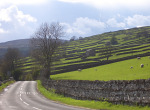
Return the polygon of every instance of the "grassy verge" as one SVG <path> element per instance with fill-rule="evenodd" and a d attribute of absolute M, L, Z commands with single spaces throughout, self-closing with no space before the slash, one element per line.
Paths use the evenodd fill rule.
<path fill-rule="evenodd" d="M 96 101 L 80 100 L 76 100 L 68 97 L 65 97 L 62 95 L 55 94 L 53 90 L 51 91 L 46 90 L 41 84 L 41 81 L 38 80 L 37 83 L 37 87 L 40 93 L 46 97 L 46 98 L 59 102 L 64 103 L 70 105 L 84 107 L 94 109 L 98 109 L 113 110 L 150 110 L 150 107 L 139 107 L 137 106 L 133 107 L 135 106 L 119 105 L 114 105 L 110 103 L 106 102 Z"/>
<path fill-rule="evenodd" d="M 1 85 L 0 88 L 0 92 L 9 85 L 13 83 L 14 83 L 14 81 L 10 81 L 6 83 Z"/>

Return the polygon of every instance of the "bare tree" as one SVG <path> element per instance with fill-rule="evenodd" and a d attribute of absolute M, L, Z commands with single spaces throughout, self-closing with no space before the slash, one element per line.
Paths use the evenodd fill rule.
<path fill-rule="evenodd" d="M 56 51 L 60 45 L 61 44 L 60 41 L 60 36 L 61 38 L 64 34 L 63 27 L 59 24 L 61 23 L 55 22 L 54 22 L 50 24 L 46 23 L 43 23 L 40 27 L 35 33 L 32 37 L 31 42 L 31 43 L 34 48 L 34 55 L 43 66 L 43 69 L 44 71 L 42 75 L 43 76 L 48 79 L 50 78 L 50 75 L 52 63 L 54 59 L 54 54 L 55 56 Z"/>

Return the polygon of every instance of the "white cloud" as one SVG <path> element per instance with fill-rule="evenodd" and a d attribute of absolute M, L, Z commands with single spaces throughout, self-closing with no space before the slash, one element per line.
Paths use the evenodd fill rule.
<path fill-rule="evenodd" d="M 45 3 L 48 1 L 51 1 L 49 0 L 1 0 L 0 2 L 0 6 L 5 6 L 9 4 L 10 5 L 35 5 Z"/>
<path fill-rule="evenodd" d="M 129 26 L 135 27 L 148 26 L 150 25 L 150 16 L 136 15 L 132 16 L 134 17 L 130 17 L 130 16 L 126 18 L 125 19 L 126 24 Z"/>
<path fill-rule="evenodd" d="M 0 25 L 0 34 L 8 33 L 8 31 L 7 31 L 2 28 L 1 27 L 1 23 Z"/>
<path fill-rule="evenodd" d="M 74 26 L 79 27 L 91 27 L 100 28 L 104 28 L 105 26 L 106 25 L 102 22 L 95 19 L 91 19 L 87 17 L 84 18 L 82 17 L 78 18 L 77 18 L 75 22 L 73 24 Z"/>
<path fill-rule="evenodd" d="M 13 5 L 14 6 L 11 6 L 5 9 L 1 9 L 0 12 L 0 21 L 9 22 L 11 22 L 18 21 L 19 23 L 24 25 L 26 21 L 27 22 L 36 22 L 37 21 L 36 18 L 35 18 L 28 14 L 24 14 L 22 11 L 18 10 L 18 8 L 17 7 Z"/>
<path fill-rule="evenodd" d="M 105 24 L 102 22 L 95 19 L 91 19 L 87 17 L 80 17 L 76 19 L 75 22 L 74 22 L 71 24 L 66 23 L 62 23 L 63 26 L 64 24 L 65 29 L 67 33 L 67 34 L 79 36 L 87 36 L 92 35 L 97 33 L 98 34 L 97 32 L 103 30 L 105 28 Z"/>
<path fill-rule="evenodd" d="M 107 22 L 106 22 L 108 26 L 113 27 L 117 27 L 120 28 L 118 27 L 122 28 L 126 26 L 127 25 L 123 22 L 119 22 L 114 18 L 109 19 Z"/>
<path fill-rule="evenodd" d="M 8 13 L 10 13 L 10 9 L 9 8 L 7 9 L 1 9 L 0 12 L 0 21 L 4 21 L 7 22 L 11 21 L 11 19 Z"/>
<path fill-rule="evenodd" d="M 0 37 L 1 35 L 0 39 L 5 41 L 7 39 L 11 40 L 23 37 L 30 37 L 30 36 L 33 32 L 35 28 L 36 22 L 37 24 L 37 19 L 28 14 L 25 14 L 17 8 L 18 7 L 14 5 L 4 9 L 0 9 Z"/>
<path fill-rule="evenodd" d="M 8 33 L 8 31 L 3 30 L 5 29 L 0 28 L 0 34 Z"/>
<path fill-rule="evenodd" d="M 149 7 L 150 1 L 150 0 L 60 0 L 58 1 L 65 2 L 76 3 L 80 3 L 90 5 L 99 9 L 108 8 L 110 9 L 115 8 L 125 7 L 130 8 L 136 8 L 140 7 L 144 8 Z"/>

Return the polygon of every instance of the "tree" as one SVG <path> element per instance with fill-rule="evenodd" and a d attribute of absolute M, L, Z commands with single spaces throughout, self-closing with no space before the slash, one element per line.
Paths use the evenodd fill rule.
<path fill-rule="evenodd" d="M 76 36 L 72 36 L 70 39 L 70 41 L 75 41 L 76 40 Z"/>
<path fill-rule="evenodd" d="M 142 37 L 149 38 L 150 36 L 149 32 L 147 31 L 141 31 L 143 32 L 138 32 L 136 36 L 140 39 Z"/>
<path fill-rule="evenodd" d="M 60 45 L 61 43 L 59 38 L 63 36 L 64 34 L 63 28 L 58 22 L 54 22 L 50 24 L 46 23 L 43 23 L 40 27 L 35 33 L 32 37 L 31 42 L 32 46 L 34 50 L 34 54 L 33 54 L 38 61 L 39 62 L 40 62 L 42 66 L 43 64 L 43 70 L 42 77 L 49 79 L 50 77 L 52 63 L 54 60 L 54 58 L 56 51 Z"/>
<path fill-rule="evenodd" d="M 113 48 L 110 44 L 108 41 L 108 44 L 107 42 L 103 48 L 103 53 L 107 59 L 108 62 L 109 57 L 113 56 L 112 55 Z"/>
<path fill-rule="evenodd" d="M 4 56 L 1 67 L 2 71 L 2 73 L 3 73 L 5 77 L 10 76 L 14 75 L 12 73 L 14 70 L 15 72 L 15 63 L 20 57 L 20 53 L 19 49 L 15 48 L 8 48 L 6 54 Z"/>
<path fill-rule="evenodd" d="M 16 81 L 19 81 L 20 76 L 23 74 L 21 70 L 17 69 L 16 68 L 13 72 L 13 76 Z"/>
<path fill-rule="evenodd" d="M 117 38 L 114 36 L 113 36 L 110 41 L 111 44 L 113 45 L 117 45 L 118 43 Z"/>
<path fill-rule="evenodd" d="M 82 40 L 84 38 L 80 36 L 79 39 L 80 40 Z"/>

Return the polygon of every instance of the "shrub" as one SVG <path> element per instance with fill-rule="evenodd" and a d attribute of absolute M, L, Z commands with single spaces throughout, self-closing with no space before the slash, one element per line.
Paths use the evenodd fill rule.
<path fill-rule="evenodd" d="M 18 81 L 21 75 L 23 74 L 21 70 L 19 69 L 17 69 L 13 71 L 13 74 L 14 80 Z"/>

